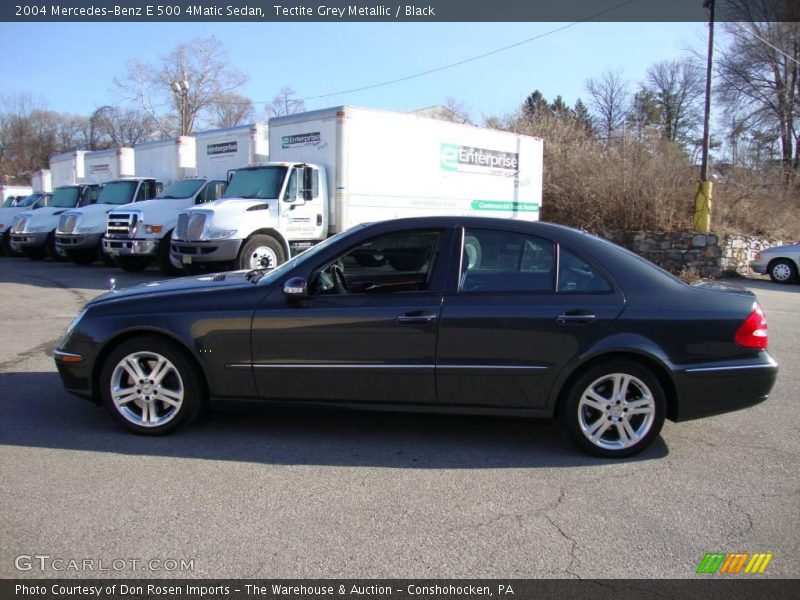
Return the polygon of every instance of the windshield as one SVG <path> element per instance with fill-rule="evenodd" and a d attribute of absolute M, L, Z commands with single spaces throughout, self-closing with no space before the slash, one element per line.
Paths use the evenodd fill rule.
<path fill-rule="evenodd" d="M 41 194 L 33 194 L 26 197 L 22 200 L 17 203 L 15 207 L 25 207 L 32 206 L 36 201 L 40 199 Z"/>
<path fill-rule="evenodd" d="M 282 185 L 287 171 L 287 167 L 261 167 L 263 168 L 242 169 L 235 172 L 223 198 L 246 198 L 275 199 L 279 197 Z"/>
<path fill-rule="evenodd" d="M 351 228 L 344 232 L 341 232 L 329 238 L 307 250 L 295 256 L 288 261 L 271 270 L 266 271 L 264 275 L 256 280 L 267 283 L 271 282 L 285 274 L 286 272 L 308 260 L 312 259 L 319 253 L 332 244 L 339 241 L 343 236 L 348 235 L 365 227 L 364 223 Z"/>
<path fill-rule="evenodd" d="M 162 199 L 182 199 L 191 198 L 202 186 L 206 181 L 202 179 L 190 179 L 175 182 L 166 188 L 157 198 Z"/>
<path fill-rule="evenodd" d="M 14 196 L 9 196 L 3 203 L 2 208 L 10 207 L 15 198 Z"/>
<path fill-rule="evenodd" d="M 79 193 L 79 188 L 69 186 L 71 187 L 62 187 L 56 188 L 50 205 L 51 207 L 66 208 L 72 208 L 78 205 Z"/>
<path fill-rule="evenodd" d="M 120 205 L 132 203 L 134 194 L 138 182 L 134 181 L 116 181 L 105 184 L 96 203 L 101 204 L 107 204 Z"/>

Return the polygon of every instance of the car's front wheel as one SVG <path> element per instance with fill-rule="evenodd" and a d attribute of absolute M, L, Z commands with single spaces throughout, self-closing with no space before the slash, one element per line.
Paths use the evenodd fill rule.
<path fill-rule="evenodd" d="M 627 457 L 644 450 L 658 435 L 663 425 L 666 412 L 666 400 L 665 393 L 658 379 L 650 370 L 636 362 L 622 359 L 603 362 L 590 368 L 573 382 L 564 397 L 561 413 L 563 425 L 571 437 L 582 449 L 591 454 L 604 457 Z"/>
<path fill-rule="evenodd" d="M 194 418 L 198 413 L 203 403 L 203 387 L 196 369 L 186 356 L 185 351 L 172 342 L 161 338 L 140 337 L 126 341 L 112 351 L 102 368 L 101 377 L 101 388 L 104 404 L 118 422 L 133 432 L 150 435 L 166 434 Z"/>

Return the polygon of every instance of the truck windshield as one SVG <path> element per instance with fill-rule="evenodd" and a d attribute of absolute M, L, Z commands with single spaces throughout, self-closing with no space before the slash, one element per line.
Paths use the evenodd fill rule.
<path fill-rule="evenodd" d="M 202 186 L 206 181 L 202 179 L 189 179 L 187 180 L 177 181 L 166 188 L 162 193 L 156 197 L 160 199 L 182 199 L 191 198 Z"/>
<path fill-rule="evenodd" d="M 60 187 L 55 189 L 53 197 L 50 204 L 51 207 L 66 208 L 72 208 L 78 205 L 79 193 L 79 188 L 69 186 L 71 187 Z"/>
<path fill-rule="evenodd" d="M 223 198 L 246 198 L 275 199 L 279 197 L 282 185 L 288 168 L 274 166 L 268 167 L 236 170 Z"/>
<path fill-rule="evenodd" d="M 15 198 L 16 197 L 12 196 L 7 198 L 6 199 L 2 204 L 2 208 L 10 207 Z"/>
<path fill-rule="evenodd" d="M 138 182 L 134 181 L 113 181 L 105 184 L 98 199 L 97 204 L 106 204 L 121 205 L 129 203 L 133 201 L 133 196 Z"/>
<path fill-rule="evenodd" d="M 23 199 L 16 204 L 16 207 L 25 207 L 32 206 L 42 195 L 37 193 L 28 196 Z"/>

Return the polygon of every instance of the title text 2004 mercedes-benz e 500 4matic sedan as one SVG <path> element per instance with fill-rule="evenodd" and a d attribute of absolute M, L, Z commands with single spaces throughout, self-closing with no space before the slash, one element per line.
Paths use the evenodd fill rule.
<path fill-rule="evenodd" d="M 562 226 L 486 218 L 429 217 L 362 225 L 329 239 L 271 271 L 233 272 L 147 284 L 106 294 L 90 302 L 74 320 L 54 355 L 67 390 L 106 405 L 118 422 L 136 433 L 163 434 L 189 422 L 206 404 L 222 406 L 237 401 L 559 418 L 576 443 L 592 454 L 611 457 L 629 456 L 647 447 L 659 433 L 665 418 L 681 421 L 740 409 L 766 400 L 779 370 L 767 351 L 767 327 L 764 312 L 748 290 L 722 284 L 689 285 L 630 252 L 594 236 Z"/>

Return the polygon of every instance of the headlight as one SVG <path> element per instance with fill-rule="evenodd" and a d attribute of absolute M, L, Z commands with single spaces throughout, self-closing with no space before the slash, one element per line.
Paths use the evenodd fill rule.
<path fill-rule="evenodd" d="M 231 237 L 237 233 L 236 229 L 225 230 L 217 229 L 212 229 L 207 231 L 204 237 L 208 240 L 222 239 L 226 239 Z"/>
<path fill-rule="evenodd" d="M 62 338 L 57 347 L 58 348 L 63 348 L 66 343 L 67 343 L 69 338 L 79 323 L 83 318 L 87 312 L 88 308 L 83 308 L 70 323 Z"/>

